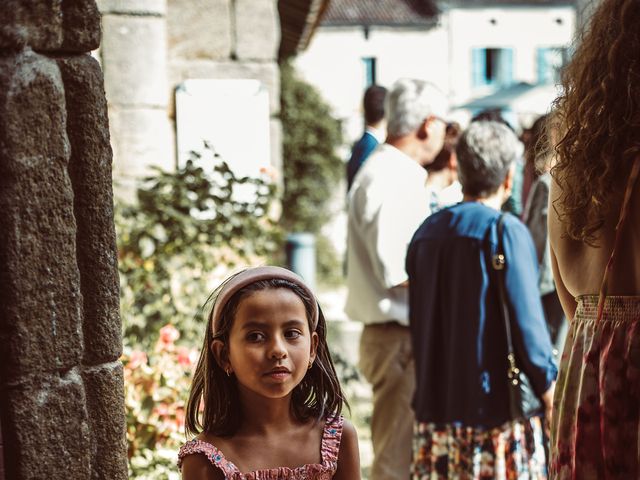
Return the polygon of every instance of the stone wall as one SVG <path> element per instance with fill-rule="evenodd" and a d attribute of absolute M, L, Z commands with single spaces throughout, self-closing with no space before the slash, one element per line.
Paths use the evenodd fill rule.
<path fill-rule="evenodd" d="M 281 148 L 282 138 L 281 125 L 278 117 L 280 106 L 280 76 L 277 60 L 277 56 L 280 40 L 280 26 L 276 0 L 167 0 L 168 64 L 169 87 L 171 91 L 180 83 L 188 78 L 207 79 L 259 79 L 269 91 L 271 119 L 271 162 L 276 168 L 281 169 Z M 169 116 L 175 121 L 175 113 L 170 101 Z"/>
<path fill-rule="evenodd" d="M 93 0 L 4 0 L 0 12 L 0 233 L 0 401 L 4 476 L 8 479 L 104 479 L 117 480 L 127 478 L 122 364 L 118 361 L 121 351 L 118 283 L 111 180 L 111 152 L 102 72 L 96 60 L 88 53 L 100 45 L 100 15 Z"/>
<path fill-rule="evenodd" d="M 276 169 L 281 167 L 281 125 L 278 118 L 280 97 L 279 73 L 277 55 L 280 39 L 280 26 L 276 0 L 97 0 L 102 15 L 103 41 L 99 54 L 104 72 L 114 157 L 114 178 L 117 194 L 128 198 L 135 185 L 135 180 L 148 173 L 151 165 L 172 169 L 176 162 L 174 93 L 177 85 L 188 78 L 207 79 L 257 79 L 264 83 L 270 94 L 271 126 L 271 160 Z"/>
<path fill-rule="evenodd" d="M 108 103 L 114 161 L 114 176 L 116 192 L 125 195 L 135 189 L 135 180 L 149 173 L 149 165 L 159 166 L 166 170 L 174 169 L 175 162 L 174 130 L 168 117 L 168 109 L 170 94 L 167 81 L 167 45 L 166 0 L 98 0 L 98 6 L 102 14 L 103 39 L 99 54 L 104 72 L 106 96 Z"/>

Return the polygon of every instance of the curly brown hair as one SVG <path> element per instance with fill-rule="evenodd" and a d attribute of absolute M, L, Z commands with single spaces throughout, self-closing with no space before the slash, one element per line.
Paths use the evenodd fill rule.
<path fill-rule="evenodd" d="M 563 192 L 557 200 L 562 207 L 558 212 L 560 220 L 565 224 L 566 234 L 570 238 L 594 245 L 598 230 L 602 227 L 615 199 L 610 192 L 621 192 L 634 160 L 640 150 L 640 0 L 603 0 L 595 12 L 570 63 L 562 74 L 563 94 L 555 101 L 556 113 L 561 139 L 556 147 L 557 163 L 551 172 Z"/>

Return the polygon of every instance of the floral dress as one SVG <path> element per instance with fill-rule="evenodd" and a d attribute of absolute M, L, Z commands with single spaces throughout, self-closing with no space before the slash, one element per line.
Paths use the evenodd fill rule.
<path fill-rule="evenodd" d="M 321 464 L 309 464 L 294 468 L 286 467 L 280 467 L 243 473 L 231 462 L 225 458 L 224 454 L 212 444 L 196 439 L 189 441 L 182 446 L 179 452 L 178 465 L 179 469 L 185 456 L 193 454 L 203 454 L 216 467 L 223 472 L 225 479 L 233 480 L 330 480 L 336 472 L 338 456 L 343 426 L 343 416 L 326 421 L 321 441 Z"/>
<path fill-rule="evenodd" d="M 550 475 L 552 479 L 606 480 L 617 479 L 623 480 L 640 478 L 640 296 L 606 296 L 607 281 L 614 262 L 616 249 L 627 214 L 631 192 L 640 172 L 640 158 L 635 161 L 626 191 L 613 250 L 605 272 L 600 295 L 584 295 L 577 298 L 577 308 L 571 324 L 562 358 L 555 394 L 552 427 Z"/>
<path fill-rule="evenodd" d="M 540 417 L 534 417 L 527 420 L 509 422 L 502 426 L 491 429 L 483 429 L 452 425 L 437 426 L 431 423 L 417 423 L 415 427 L 414 442 L 414 459 L 411 472 L 413 480 L 543 480 L 547 478 L 547 466 L 545 448 L 545 438 Z"/>

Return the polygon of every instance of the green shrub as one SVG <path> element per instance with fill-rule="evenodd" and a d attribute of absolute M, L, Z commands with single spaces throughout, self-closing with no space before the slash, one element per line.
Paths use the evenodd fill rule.
<path fill-rule="evenodd" d="M 331 219 L 330 201 L 345 174 L 344 161 L 335 153 L 342 142 L 341 123 L 332 117 L 328 106 L 314 87 L 298 78 L 292 66 L 286 63 L 281 65 L 281 118 L 283 129 L 283 157 L 284 191 L 282 202 L 282 225 L 289 232 L 309 232 L 316 235 L 318 248 L 318 262 L 317 269 L 320 281 L 330 281 L 341 276 L 341 264 L 333 247 L 322 235 L 320 229 Z"/>
<path fill-rule="evenodd" d="M 214 164 L 203 168 L 204 156 L 194 153 L 192 159 L 174 172 L 167 172 L 157 169 L 155 175 L 144 180 L 137 193 L 138 201 L 136 205 L 116 205 L 116 223 L 118 242 L 122 313 L 125 343 L 146 348 L 154 344 L 160 327 L 170 322 L 178 328 L 184 340 L 191 343 L 200 341 L 203 329 L 200 309 L 211 291 L 232 271 L 246 266 L 266 263 L 271 256 L 281 248 L 282 236 L 280 228 L 270 215 L 271 206 L 274 199 L 275 187 L 261 179 L 236 177 L 225 162 L 214 156 Z"/>

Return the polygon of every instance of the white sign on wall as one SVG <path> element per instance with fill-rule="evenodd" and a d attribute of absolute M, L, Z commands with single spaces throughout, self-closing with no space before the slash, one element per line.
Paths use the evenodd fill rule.
<path fill-rule="evenodd" d="M 192 151 L 203 153 L 203 142 L 208 142 L 238 176 L 259 177 L 261 169 L 270 166 L 269 102 L 268 91 L 260 81 L 252 79 L 221 80 L 215 79 L 189 79 L 180 84 L 176 90 L 176 112 L 178 163 L 182 166 L 190 158 Z"/>

